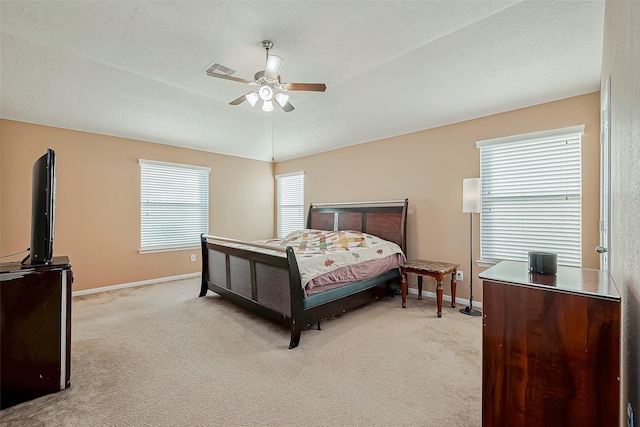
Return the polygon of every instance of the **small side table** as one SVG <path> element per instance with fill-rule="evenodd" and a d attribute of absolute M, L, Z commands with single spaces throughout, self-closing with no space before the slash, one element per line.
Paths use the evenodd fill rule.
<path fill-rule="evenodd" d="M 442 317 L 443 278 L 447 274 L 451 274 L 451 307 L 455 307 L 456 290 L 457 284 L 456 275 L 459 264 L 448 263 L 425 260 L 412 260 L 401 266 L 402 288 L 402 307 L 406 308 L 406 297 L 408 292 L 407 273 L 413 273 L 417 275 L 418 279 L 418 299 L 422 300 L 422 282 L 423 276 L 429 276 L 435 278 L 437 284 L 436 288 L 437 302 L 437 316 Z"/>

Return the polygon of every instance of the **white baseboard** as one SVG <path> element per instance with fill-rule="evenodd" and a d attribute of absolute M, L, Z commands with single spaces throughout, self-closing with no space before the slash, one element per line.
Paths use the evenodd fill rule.
<path fill-rule="evenodd" d="M 127 288 L 152 284 L 176 280 L 186 279 L 201 276 L 201 271 L 196 273 L 190 273 L 181 275 L 158 278 L 141 281 L 95 288 L 71 292 L 73 297 L 78 296 L 102 292 Z M 427 297 L 435 300 L 437 296 L 435 292 L 422 291 L 423 297 Z M 461 304 L 463 305 L 468 304 L 468 299 L 456 298 L 456 304 Z M 417 295 L 418 293 L 417 289 L 413 288 L 409 288 L 407 293 Z M 448 295 L 443 295 L 443 301 L 451 302 L 451 297 Z M 482 302 L 474 301 L 474 307 L 482 308 Z"/>
<path fill-rule="evenodd" d="M 423 297 L 428 297 L 434 299 L 438 298 L 435 292 L 431 292 L 423 291 L 422 293 Z M 456 304 L 468 305 L 469 301 L 468 299 L 463 299 L 456 297 Z M 407 293 L 416 295 L 418 294 L 418 290 L 414 288 L 409 288 Z M 482 303 L 474 300 L 473 305 L 474 308 L 482 308 Z M 443 301 L 451 302 L 451 296 L 444 294 L 443 297 Z"/>
<path fill-rule="evenodd" d="M 116 285 L 95 288 L 84 290 L 76 291 L 72 292 L 72 297 L 96 293 L 103 292 L 120 289 L 139 286 L 152 284 L 169 281 L 186 279 L 200 276 L 203 273 L 198 272 L 196 273 L 191 273 L 180 275 L 159 278 Z"/>

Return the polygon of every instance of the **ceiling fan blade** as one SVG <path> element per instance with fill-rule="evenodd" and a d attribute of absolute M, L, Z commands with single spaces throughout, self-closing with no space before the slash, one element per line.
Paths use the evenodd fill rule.
<path fill-rule="evenodd" d="M 264 75 L 272 79 L 277 79 L 284 61 L 283 59 L 275 55 L 268 54 L 268 56 Z"/>
<path fill-rule="evenodd" d="M 222 78 L 220 79 L 225 79 L 242 83 L 251 83 L 251 81 L 242 78 L 234 77 L 229 75 L 208 71 L 205 74 L 211 77 Z"/>
<path fill-rule="evenodd" d="M 326 85 L 323 83 L 286 83 L 287 90 L 292 91 L 311 91 L 324 92 L 326 89 Z"/>
<path fill-rule="evenodd" d="M 293 111 L 295 109 L 292 104 L 288 102 L 283 106 L 281 106 L 277 101 L 276 104 L 281 107 L 284 111 L 288 113 L 289 112 Z"/>
<path fill-rule="evenodd" d="M 234 100 L 229 103 L 231 105 L 238 105 L 247 100 L 246 95 L 249 95 L 247 94 L 246 94 Z M 249 93 L 251 93 L 250 91 Z"/>

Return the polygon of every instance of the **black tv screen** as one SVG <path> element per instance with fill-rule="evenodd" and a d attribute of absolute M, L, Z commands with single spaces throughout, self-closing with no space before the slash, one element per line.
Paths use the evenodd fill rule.
<path fill-rule="evenodd" d="M 55 204 L 56 173 L 55 168 L 55 153 L 52 149 L 48 149 L 46 153 L 34 162 L 33 168 L 32 189 L 31 243 L 30 252 L 31 264 L 48 264 L 52 261 L 53 255 Z"/>

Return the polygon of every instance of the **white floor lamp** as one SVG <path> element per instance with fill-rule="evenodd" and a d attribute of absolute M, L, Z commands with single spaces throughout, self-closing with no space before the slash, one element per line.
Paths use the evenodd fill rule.
<path fill-rule="evenodd" d="M 472 316 L 481 316 L 481 312 L 473 308 L 473 288 L 472 290 L 473 276 L 473 214 L 480 212 L 481 195 L 480 188 L 480 178 L 469 178 L 467 179 L 463 179 L 463 213 L 469 213 L 470 219 L 470 269 L 469 280 L 470 294 L 469 305 L 463 309 L 460 310 L 461 313 Z"/>

